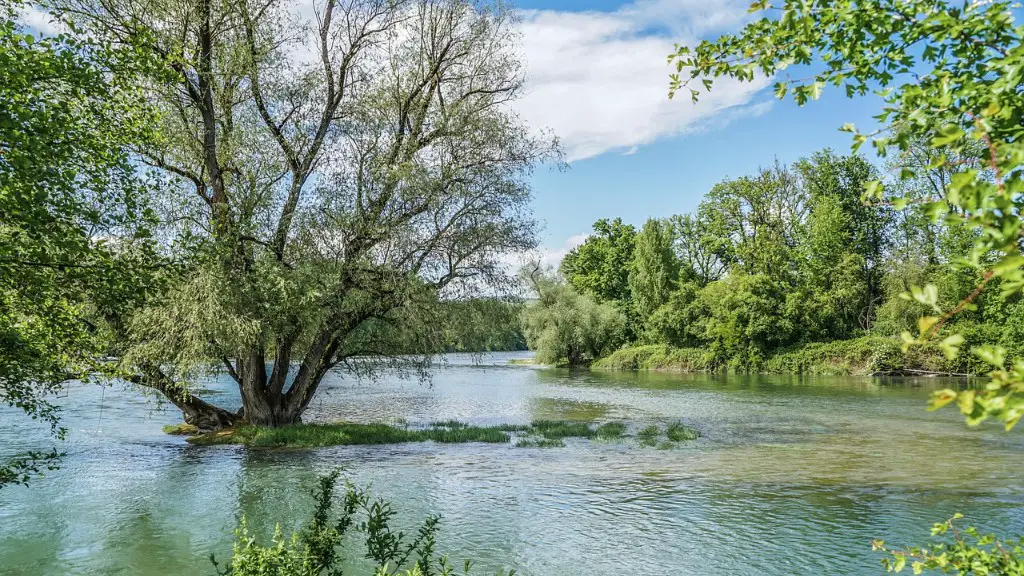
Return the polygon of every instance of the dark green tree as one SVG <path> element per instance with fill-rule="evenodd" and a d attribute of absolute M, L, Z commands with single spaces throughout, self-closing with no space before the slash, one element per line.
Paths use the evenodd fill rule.
<path fill-rule="evenodd" d="M 648 220 L 636 236 L 633 257 L 629 270 L 628 283 L 633 307 L 640 322 L 645 323 L 652 314 L 661 306 L 666 303 L 678 284 L 680 267 L 673 250 L 674 239 L 673 228 L 667 220 L 653 219 Z"/>
<path fill-rule="evenodd" d="M 580 292 L 592 296 L 601 302 L 612 301 L 626 303 L 630 302 L 629 279 L 629 268 L 632 261 L 636 235 L 635 226 L 624 224 L 619 217 L 612 221 L 605 219 L 598 220 L 593 226 L 594 233 L 581 245 L 573 249 L 564 257 L 560 266 L 560 271 L 570 285 Z"/>

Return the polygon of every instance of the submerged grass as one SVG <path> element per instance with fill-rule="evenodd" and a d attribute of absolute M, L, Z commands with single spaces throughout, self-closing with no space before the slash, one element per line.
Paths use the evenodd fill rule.
<path fill-rule="evenodd" d="M 545 420 L 536 420 L 528 425 L 508 424 L 488 427 L 474 426 L 454 420 L 432 422 L 422 429 L 378 423 L 368 424 L 349 423 L 296 425 L 277 428 L 266 428 L 251 426 L 241 426 L 207 434 L 193 436 L 187 441 L 199 445 L 214 445 L 231 444 L 255 447 L 320 447 L 346 445 L 392 444 L 431 441 L 442 443 L 508 443 L 514 440 L 517 447 L 560 447 L 565 445 L 563 439 L 570 438 L 616 440 L 625 437 L 626 424 L 619 422 L 608 422 L 597 426 L 584 422 Z M 699 438 L 699 432 L 677 423 L 669 426 L 665 434 L 671 442 Z M 662 433 L 657 426 L 651 425 L 639 431 L 636 436 L 642 445 L 655 445 Z"/>
<path fill-rule="evenodd" d="M 465 443 L 469 442 L 506 443 L 511 440 L 508 434 L 495 428 L 476 427 L 467 425 L 456 427 L 433 427 L 425 429 L 402 428 L 379 423 L 368 424 L 342 423 L 338 424 L 310 424 L 271 428 L 243 426 L 228 430 L 194 437 L 188 441 L 198 445 L 239 444 L 256 447 L 281 447 L 285 446 L 316 447 L 347 445 L 392 444 L 432 440 L 441 443 Z"/>

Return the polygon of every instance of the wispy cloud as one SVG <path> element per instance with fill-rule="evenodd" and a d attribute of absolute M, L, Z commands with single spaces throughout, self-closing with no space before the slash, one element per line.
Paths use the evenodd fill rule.
<path fill-rule="evenodd" d="M 21 24 L 41 35 L 48 36 L 53 36 L 66 31 L 65 27 L 59 23 L 55 21 L 51 15 L 33 6 L 27 6 L 22 11 L 18 18 Z"/>
<path fill-rule="evenodd" d="M 767 86 L 768 80 L 761 77 L 750 83 L 722 81 L 695 106 L 687 98 L 669 102 L 667 96 L 669 68 L 665 60 L 676 42 L 691 43 L 702 36 L 739 25 L 746 15 L 746 2 L 693 0 L 640 0 L 612 12 L 570 12 L 543 10 L 525 12 L 522 24 L 524 54 L 528 72 L 527 96 L 516 104 L 518 112 L 533 126 L 550 128 L 562 140 L 569 161 L 588 158 L 612 151 L 628 151 L 664 138 L 696 130 L 736 117 L 736 110 L 749 106 L 758 91 Z"/>

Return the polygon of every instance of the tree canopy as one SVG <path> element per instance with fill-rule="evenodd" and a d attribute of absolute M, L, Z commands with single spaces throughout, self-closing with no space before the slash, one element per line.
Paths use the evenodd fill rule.
<path fill-rule="evenodd" d="M 1024 93 L 1024 47 L 1020 44 L 1024 28 L 1014 23 L 1012 2 L 953 2 L 945 0 L 868 1 L 786 0 L 778 5 L 762 0 L 752 3 L 750 12 L 763 15 L 747 24 L 738 34 L 729 34 L 691 46 L 678 46 L 670 58 L 677 68 L 670 82 L 670 95 L 687 89 L 695 101 L 722 76 L 748 82 L 759 75 L 773 76 L 797 65 L 810 71 L 804 78 L 781 77 L 774 85 L 777 98 L 791 97 L 800 106 L 820 97 L 829 86 L 842 88 L 849 97 L 875 92 L 884 102 L 876 118 L 883 128 L 867 134 L 848 123 L 841 128 L 852 133 L 854 150 L 869 140 L 883 157 L 892 150 L 909 161 L 899 163 L 898 182 L 921 178 L 926 171 L 941 170 L 950 176 L 922 195 L 900 196 L 900 185 L 888 187 L 879 179 L 866 183 L 866 197 L 903 209 L 910 201 L 922 204 L 931 218 L 974 231 L 969 249 L 960 254 L 960 264 L 982 276 L 972 292 L 957 296 L 958 304 L 942 307 L 937 285 L 912 286 L 909 295 L 929 311 L 919 319 L 916 332 L 903 334 L 907 347 L 935 339 L 952 356 L 964 342 L 963 335 L 942 330 L 953 316 L 970 309 L 982 290 L 995 283 L 1006 297 L 1024 289 L 1024 257 L 1021 253 L 1022 224 L 1019 207 L 1024 187 L 1024 121 Z M 1009 360 L 1002 345 L 977 346 L 973 352 L 994 367 L 992 385 L 983 390 L 945 390 L 934 395 L 934 408 L 956 400 L 970 424 L 995 416 L 1011 428 L 1024 413 L 1024 359 Z M 927 143 L 927 166 L 919 160 L 922 142 Z"/>
<path fill-rule="evenodd" d="M 152 139 L 149 117 L 133 84 L 142 63 L 130 52 L 66 35 L 35 39 L 15 21 L 20 3 L 6 3 L 0 10 L 0 166 L 0 402 L 20 408 L 31 418 L 43 421 L 59 439 L 65 435 L 51 397 L 70 379 L 85 379 L 104 366 L 101 360 L 110 336 L 92 322 L 98 310 L 115 310 L 141 298 L 154 287 L 150 273 L 155 264 L 151 235 L 153 220 L 147 204 L 150 187 L 130 161 L 129 146 Z M 56 465 L 57 451 L 34 451 L 0 466 L 0 484 L 26 481 L 33 474 Z"/>

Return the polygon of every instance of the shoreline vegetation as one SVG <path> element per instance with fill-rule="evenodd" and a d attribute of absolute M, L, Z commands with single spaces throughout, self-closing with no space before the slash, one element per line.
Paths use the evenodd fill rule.
<path fill-rule="evenodd" d="M 935 347 L 919 347 L 904 354 L 897 339 L 877 336 L 866 336 L 854 339 L 811 343 L 779 351 L 764 358 L 748 360 L 748 364 L 740 365 L 718 358 L 709 350 L 694 348 L 678 348 L 662 344 L 627 346 L 593 362 L 589 369 L 604 371 L 651 371 L 689 373 L 712 373 L 717 372 L 835 376 L 937 376 L 972 377 L 984 374 L 984 367 L 978 367 L 966 353 L 951 360 Z"/>
<path fill-rule="evenodd" d="M 432 441 L 438 443 L 478 443 L 513 444 L 517 447 L 536 447 L 540 448 L 563 447 L 566 437 L 602 441 L 621 441 L 635 439 L 641 447 L 669 448 L 681 442 L 696 440 L 701 437 L 701 432 L 677 421 L 665 425 L 649 424 L 630 434 L 628 425 L 623 422 L 594 423 L 556 420 L 535 420 L 529 424 L 505 424 L 493 426 L 475 426 L 455 420 L 449 420 L 424 426 L 394 425 L 383 423 L 322 423 L 300 424 L 276 428 L 242 425 L 206 433 L 195 433 L 188 436 L 187 441 L 192 444 L 205 446 L 222 445 L 240 445 L 263 448 L 309 448 L 348 445 L 380 445 Z M 164 426 L 164 431 L 169 434 L 189 434 L 176 425 Z"/>

